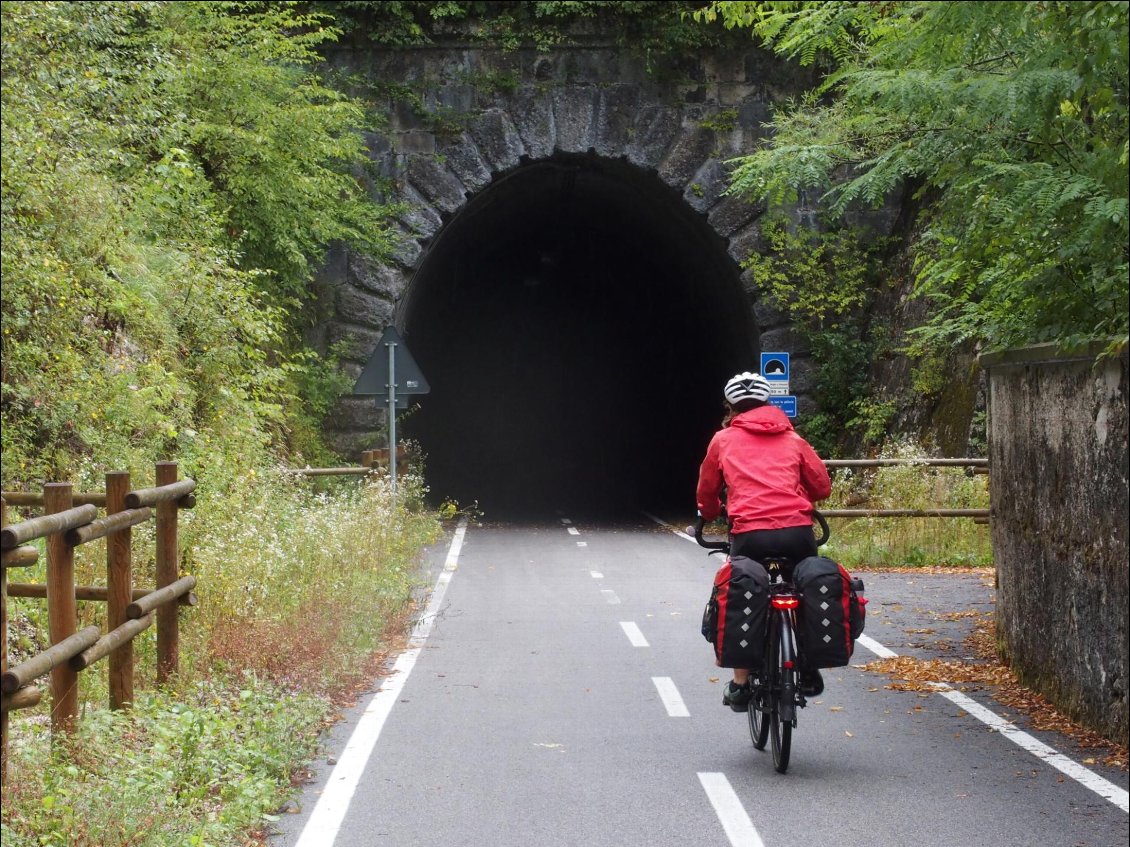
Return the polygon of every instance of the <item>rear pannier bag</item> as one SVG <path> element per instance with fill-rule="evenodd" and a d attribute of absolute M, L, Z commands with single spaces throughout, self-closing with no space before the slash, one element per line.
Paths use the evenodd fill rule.
<path fill-rule="evenodd" d="M 711 596 L 703 615 L 702 632 L 705 638 L 713 644 L 718 665 L 727 668 L 756 669 L 761 667 L 765 631 L 768 613 L 768 573 L 760 563 L 747 557 L 737 556 L 730 559 L 717 571 Z"/>
<path fill-rule="evenodd" d="M 862 634 L 864 628 L 866 599 L 862 596 L 863 581 L 853 577 L 836 562 L 822 557 L 809 557 L 797 564 L 793 572 L 793 582 L 802 598 L 798 618 L 798 627 L 801 650 L 806 665 L 811 668 L 829 668 L 847 665 L 853 653 L 855 640 Z"/>

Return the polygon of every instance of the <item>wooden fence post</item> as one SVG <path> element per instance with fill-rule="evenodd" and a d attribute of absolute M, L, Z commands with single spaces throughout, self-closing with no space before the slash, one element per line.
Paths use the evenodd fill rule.
<path fill-rule="evenodd" d="M 156 590 L 169 586 L 178 579 L 178 505 L 176 500 L 167 500 L 156 504 Z M 177 672 L 179 661 L 178 605 L 171 602 L 157 609 L 157 683 L 165 683 Z M 168 485 L 177 482 L 178 465 L 174 462 L 157 462 L 155 486 Z"/>
<path fill-rule="evenodd" d="M 66 540 L 65 533 L 55 532 L 46 537 L 47 565 L 47 595 L 50 644 L 55 645 L 74 634 L 77 626 L 77 608 L 74 579 L 74 549 Z M 52 690 L 51 726 L 53 735 L 71 732 L 78 715 L 78 674 L 65 662 L 51 670 Z M 68 483 L 49 483 L 44 486 L 44 514 L 53 514 L 70 509 L 73 504 L 72 484 Z"/>
<path fill-rule="evenodd" d="M 7 636 L 8 632 L 7 615 L 7 568 L 0 564 L 0 673 L 6 672 L 8 667 Z M 0 781 L 6 784 L 8 779 L 7 769 L 9 716 L 7 711 L 2 711 L 0 715 Z M 0 528 L 7 526 L 8 520 L 6 500 L 0 499 Z"/>
<path fill-rule="evenodd" d="M 107 631 L 112 632 L 127 621 L 126 608 L 132 601 L 132 528 L 126 527 L 106 537 L 107 573 Z M 134 697 L 133 663 L 133 642 L 130 638 L 108 656 L 109 705 L 111 709 L 122 709 L 132 704 Z M 130 475 L 127 471 L 106 473 L 107 517 L 126 510 L 125 498 L 130 489 Z"/>

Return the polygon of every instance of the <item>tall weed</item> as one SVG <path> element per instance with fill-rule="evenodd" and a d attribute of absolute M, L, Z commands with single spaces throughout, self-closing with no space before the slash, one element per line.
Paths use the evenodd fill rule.
<path fill-rule="evenodd" d="M 822 550 L 848 567 L 875 566 L 991 566 L 993 562 L 989 527 L 970 518 L 830 518 L 831 540 Z M 921 463 L 863 470 L 841 469 L 834 474 L 832 496 L 820 506 L 825 509 L 980 509 L 989 507 L 989 476 L 973 474 L 968 469 L 959 467 L 931 467 Z M 925 453 L 914 443 L 901 443 L 888 447 L 882 457 L 908 460 L 925 459 Z"/>

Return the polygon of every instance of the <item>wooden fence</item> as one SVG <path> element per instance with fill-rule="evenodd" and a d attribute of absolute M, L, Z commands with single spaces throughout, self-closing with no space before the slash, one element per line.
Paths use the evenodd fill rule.
<path fill-rule="evenodd" d="M 827 518 L 864 518 L 879 517 L 922 518 L 926 517 L 949 518 L 958 517 L 973 518 L 975 523 L 989 523 L 990 509 L 831 509 L 820 508 L 820 512 Z M 830 470 L 842 468 L 869 468 L 899 466 L 943 467 L 968 467 L 976 474 L 989 474 L 988 458 L 942 458 L 937 459 L 870 459 L 828 460 L 823 463 Z"/>
<path fill-rule="evenodd" d="M 71 731 L 78 716 L 78 674 L 108 656 L 109 706 L 114 709 L 126 708 L 134 699 L 134 663 L 132 639 L 157 621 L 157 680 L 162 683 L 177 671 L 179 662 L 178 604 L 195 605 L 195 577 L 178 575 L 178 510 L 195 506 L 193 479 L 178 480 L 177 463 L 161 462 L 156 465 L 156 486 L 132 491 L 128 472 L 107 473 L 105 494 L 75 494 L 70 483 L 48 483 L 41 494 L 26 492 L 2 492 L 0 543 L 0 654 L 3 658 L 0 706 L 3 767 L 6 779 L 9 712 L 38 704 L 44 692 L 32 683 L 50 672 L 52 733 Z M 7 598 L 11 596 L 47 598 L 50 648 L 9 669 L 7 655 Z M 156 586 L 153 590 L 133 589 L 131 527 L 156 518 Z M 75 547 L 104 537 L 106 541 L 107 586 L 75 586 L 74 569 Z M 38 559 L 38 549 L 27 542 L 42 538 L 46 545 L 46 584 L 8 583 L 8 569 L 33 565 Z M 92 625 L 77 632 L 77 600 L 107 603 L 107 633 Z M 44 515 L 8 525 L 8 506 L 42 506 Z M 98 519 L 98 506 L 104 507 L 106 516 Z"/>
<path fill-rule="evenodd" d="M 322 468 L 304 468 L 288 469 L 288 473 L 310 477 L 325 476 L 345 476 L 349 475 L 364 476 L 373 472 L 388 471 L 389 467 L 389 448 L 379 448 L 362 452 L 360 466 L 353 466 Z M 410 469 L 411 455 L 404 445 L 397 445 L 397 462 L 398 476 L 408 473 Z"/>

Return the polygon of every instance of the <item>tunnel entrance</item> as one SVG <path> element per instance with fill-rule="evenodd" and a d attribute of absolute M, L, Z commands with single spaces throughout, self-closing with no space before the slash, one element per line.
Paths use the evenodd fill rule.
<path fill-rule="evenodd" d="M 432 500 L 477 501 L 487 519 L 509 519 L 564 511 L 598 517 L 627 509 L 693 508 L 697 464 L 721 417 L 721 386 L 736 370 L 755 369 L 757 337 L 750 309 L 724 241 L 660 179 L 625 162 L 582 155 L 562 156 L 520 166 L 481 191 L 444 226 L 415 274 L 402 320 L 407 342 L 433 389 L 404 421 L 403 432 L 421 444 Z"/>

